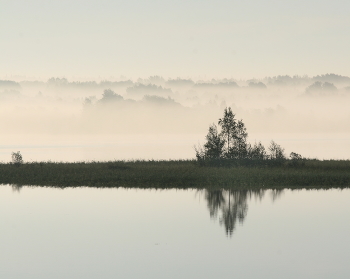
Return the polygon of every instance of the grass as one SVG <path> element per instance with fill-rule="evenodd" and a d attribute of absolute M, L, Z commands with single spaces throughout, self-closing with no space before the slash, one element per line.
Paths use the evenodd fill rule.
<path fill-rule="evenodd" d="M 297 189 L 306 188 L 310 189 L 345 188 L 350 187 L 350 160 L 339 161 L 333 160 L 328 161 L 310 160 L 305 160 L 305 166 L 293 167 L 286 164 L 282 166 L 257 166 L 213 167 L 199 166 L 195 160 L 180 160 L 178 161 L 125 161 L 91 162 L 60 163 L 52 162 L 41 162 L 25 163 L 18 166 L 8 163 L 0 163 L 0 184 L 9 184 L 65 187 L 80 186 L 107 187 L 168 188 L 228 188 L 237 190 L 250 189 L 281 189 L 286 188 Z"/>

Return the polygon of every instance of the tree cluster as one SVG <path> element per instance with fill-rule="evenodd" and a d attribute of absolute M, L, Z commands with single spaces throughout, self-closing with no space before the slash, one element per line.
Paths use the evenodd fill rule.
<path fill-rule="evenodd" d="M 195 147 L 196 157 L 200 164 L 204 165 L 206 164 L 225 165 L 234 163 L 239 164 L 245 164 L 254 165 L 262 163 L 267 163 L 277 165 L 283 164 L 287 159 L 283 148 L 272 140 L 267 150 L 260 142 L 253 145 L 247 142 L 248 133 L 243 121 L 235 118 L 235 115 L 230 107 L 227 108 L 225 108 L 223 117 L 218 120 L 218 126 L 213 123 L 209 128 L 209 129 L 204 146 Z M 294 164 L 303 158 L 298 154 L 292 152 L 291 155 Z"/>

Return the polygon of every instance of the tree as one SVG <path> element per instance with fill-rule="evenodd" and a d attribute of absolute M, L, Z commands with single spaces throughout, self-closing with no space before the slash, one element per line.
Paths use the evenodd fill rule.
<path fill-rule="evenodd" d="M 255 143 L 254 146 L 251 146 L 249 143 L 247 150 L 248 148 L 248 158 L 254 160 L 262 160 L 267 159 L 267 154 L 264 146 L 263 146 L 260 141 L 259 143 Z"/>
<path fill-rule="evenodd" d="M 300 154 L 293 152 L 290 153 L 290 158 L 289 165 L 293 167 L 304 166 L 305 164 L 305 162 L 303 158 Z"/>
<path fill-rule="evenodd" d="M 241 159 L 247 157 L 247 136 L 248 136 L 245 125 L 242 120 L 236 120 L 231 108 L 225 108 L 224 113 L 224 117 L 219 119 L 218 123 L 221 127 L 221 133 L 227 142 L 226 157 L 233 159 Z"/>
<path fill-rule="evenodd" d="M 284 149 L 279 145 L 273 141 L 271 141 L 269 148 L 268 148 L 270 152 L 269 156 L 272 161 L 273 159 L 274 164 L 281 165 L 286 159 L 286 157 L 284 153 Z"/>
<path fill-rule="evenodd" d="M 196 154 L 197 161 L 202 165 L 204 165 L 206 160 L 219 159 L 223 157 L 223 153 L 225 142 L 221 134 L 220 135 L 215 124 L 212 124 L 209 128 L 208 134 L 207 134 L 206 138 L 207 142 L 205 143 L 203 147 L 199 145 L 198 147 L 194 147 Z"/>
<path fill-rule="evenodd" d="M 12 152 L 11 157 L 12 155 L 12 163 L 16 166 L 21 166 L 19 165 L 23 164 L 23 159 L 21 153 L 20 155 L 20 151 L 16 152 Z"/>
<path fill-rule="evenodd" d="M 230 107 L 224 109 L 224 117 L 219 119 L 218 124 L 222 131 L 218 132 L 218 127 L 214 124 L 210 125 L 206 140 L 207 140 L 203 147 L 200 146 L 195 148 L 197 160 L 202 163 L 204 163 L 206 159 L 221 159 L 225 158 L 230 159 L 244 159 L 248 157 L 247 131 L 245 125 L 242 120 L 236 120 L 235 117 Z M 225 146 L 227 142 L 227 146 Z"/>
<path fill-rule="evenodd" d="M 204 145 L 205 156 L 210 159 L 218 159 L 222 157 L 223 155 L 223 150 L 225 143 L 225 141 L 222 136 L 218 132 L 216 124 L 212 124 L 209 128 L 208 134 L 207 134 L 206 138 L 207 142 Z"/>
<path fill-rule="evenodd" d="M 236 136 L 236 129 L 237 125 L 236 121 L 235 116 L 232 111 L 230 107 L 229 108 L 225 108 L 224 113 L 224 117 L 219 119 L 218 123 L 221 127 L 222 130 L 221 133 L 226 139 L 227 145 L 227 151 L 231 150 L 230 149 L 230 144 Z"/>
<path fill-rule="evenodd" d="M 231 148 L 229 149 L 227 154 L 229 158 L 240 159 L 242 159 L 247 158 L 248 152 L 247 136 L 248 136 L 245 126 L 245 125 L 242 120 L 238 120 L 236 124 L 235 134 L 233 140 L 233 144 Z"/>

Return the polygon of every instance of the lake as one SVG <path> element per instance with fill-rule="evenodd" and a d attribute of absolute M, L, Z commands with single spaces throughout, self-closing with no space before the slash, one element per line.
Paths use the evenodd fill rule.
<path fill-rule="evenodd" d="M 196 278 L 350 278 L 350 266 L 347 261 L 350 257 L 350 190 L 305 190 L 261 191 L 194 190 L 170 190 L 111 188 L 60 188 L 10 185 L 0 185 L 0 218 L 1 222 L 0 255 L 0 278 Z"/>

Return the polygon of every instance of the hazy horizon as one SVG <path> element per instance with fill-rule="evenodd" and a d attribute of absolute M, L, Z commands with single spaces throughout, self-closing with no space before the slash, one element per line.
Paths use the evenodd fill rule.
<path fill-rule="evenodd" d="M 146 159 L 194 159 L 194 145 L 203 143 L 209 126 L 222 116 L 224 108 L 231 107 L 237 119 L 242 119 L 246 125 L 248 133 L 248 141 L 252 144 L 260 141 L 267 147 L 272 139 L 286 149 L 286 156 L 291 152 L 296 152 L 307 158 L 330 159 L 349 159 L 350 135 L 350 113 L 348 109 L 350 98 L 350 77 L 333 74 L 325 74 L 317 76 L 279 76 L 245 80 L 223 79 L 198 80 L 186 79 L 166 79 L 160 76 L 153 76 L 143 79 L 116 81 L 97 81 L 81 82 L 71 81 L 64 78 L 51 78 L 45 81 L 18 81 L 0 80 L 0 116 L 1 142 L 0 161 L 8 161 L 12 151 L 21 151 L 25 160 L 51 160 L 56 161 Z"/>
<path fill-rule="evenodd" d="M 242 119 L 247 126 L 249 142 L 261 141 L 266 145 L 273 139 L 286 148 L 287 154 L 292 151 L 307 157 L 328 158 L 350 158 L 350 115 L 348 107 L 350 99 L 350 39 L 348 35 L 350 2 L 341 0 L 303 1 L 288 1 L 278 2 L 270 0 L 242 2 L 234 1 L 136 1 L 91 0 L 15 1 L 3 0 L 0 5 L 0 33 L 2 40 L 0 48 L 0 161 L 9 161 L 11 151 L 22 151 L 25 160 L 99 160 L 141 158 L 194 158 L 193 145 L 203 142 L 209 126 L 220 118 L 225 107 L 231 107 L 238 119 Z"/>

